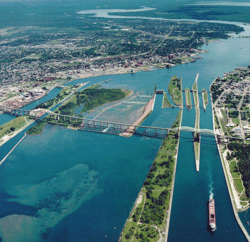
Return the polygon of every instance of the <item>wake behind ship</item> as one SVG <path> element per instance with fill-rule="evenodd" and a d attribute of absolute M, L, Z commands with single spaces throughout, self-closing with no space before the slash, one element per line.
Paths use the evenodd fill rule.
<path fill-rule="evenodd" d="M 209 226 L 212 232 L 214 232 L 216 229 L 216 225 L 215 210 L 215 203 L 214 199 L 210 199 L 208 204 L 209 216 Z"/>

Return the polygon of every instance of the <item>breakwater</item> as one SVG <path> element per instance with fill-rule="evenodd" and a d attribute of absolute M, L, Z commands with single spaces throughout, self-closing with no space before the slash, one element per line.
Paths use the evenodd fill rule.
<path fill-rule="evenodd" d="M 26 132 L 23 137 L 21 139 L 11 150 L 0 162 L 0 165 L 3 163 L 14 150 L 23 140 L 26 136 Z"/>

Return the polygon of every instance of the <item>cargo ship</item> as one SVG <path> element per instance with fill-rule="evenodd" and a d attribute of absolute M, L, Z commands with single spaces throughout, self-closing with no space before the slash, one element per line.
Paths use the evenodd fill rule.
<path fill-rule="evenodd" d="M 209 226 L 212 232 L 214 232 L 216 229 L 216 225 L 215 210 L 215 203 L 214 199 L 210 199 L 208 204 L 209 216 Z"/>

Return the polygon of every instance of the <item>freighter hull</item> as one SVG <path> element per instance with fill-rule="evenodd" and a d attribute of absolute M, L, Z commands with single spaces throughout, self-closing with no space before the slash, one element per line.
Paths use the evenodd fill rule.
<path fill-rule="evenodd" d="M 208 204 L 209 216 L 209 226 L 212 232 L 214 232 L 216 229 L 216 225 L 215 210 L 215 203 L 214 199 L 210 199 Z"/>

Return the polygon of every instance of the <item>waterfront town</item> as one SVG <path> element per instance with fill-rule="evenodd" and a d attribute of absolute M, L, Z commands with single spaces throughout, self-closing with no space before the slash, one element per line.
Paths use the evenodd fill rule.
<path fill-rule="evenodd" d="M 250 66 L 246 67 L 240 67 L 228 73 L 224 73 L 222 78 L 218 77 L 212 84 L 210 89 L 213 102 L 212 107 L 213 105 L 215 131 L 218 135 L 218 147 L 223 164 L 227 175 L 230 188 L 232 192 L 232 196 L 236 207 L 239 211 L 243 211 L 249 208 L 250 199 L 249 198 L 250 193 L 248 180 L 249 162 L 248 164 L 250 136 L 250 106 L 249 102 L 250 98 Z"/>
<path fill-rule="evenodd" d="M 124 99 L 133 94 L 131 90 L 101 88 L 100 84 L 94 84 L 80 90 L 87 82 L 83 84 L 64 86 L 73 80 L 105 75 L 154 71 L 165 68 L 171 68 L 180 64 L 194 63 L 203 59 L 197 55 L 207 53 L 202 46 L 219 39 L 227 39 L 231 32 L 238 33 L 242 31 L 242 27 L 217 23 L 195 23 L 142 20 L 129 20 L 103 21 L 89 21 L 85 27 L 88 31 L 79 32 L 69 31 L 55 32 L 51 31 L 47 32 L 36 27 L 32 27 L 25 29 L 7 29 L 1 32 L 0 47 L 0 105 L 16 110 L 42 98 L 55 88 L 59 87 L 63 89 L 52 99 L 39 103 L 37 109 L 47 109 L 49 115 L 42 120 L 36 120 L 36 124 L 26 132 L 25 129 L 35 122 L 34 117 L 22 116 L 0 126 L 0 147 L 20 132 L 25 132 L 24 136 L 3 159 L 0 164 L 7 161 L 10 154 L 28 135 L 31 140 L 30 145 L 43 131 L 43 126 L 50 124 L 60 125 L 76 131 L 81 124 L 82 130 L 87 126 L 91 132 L 91 121 L 87 124 L 83 121 L 85 115 L 91 113 L 95 109 L 112 102 L 117 102 L 112 107 L 125 102 Z M 153 142 L 151 147 L 156 155 L 136 200 L 120 235 L 119 241 L 166 241 L 168 237 L 170 219 L 179 147 L 183 110 L 183 102 L 181 80 L 176 77 L 171 78 L 169 92 L 171 99 L 170 108 L 174 102 L 179 111 L 171 124 L 173 128 L 164 139 L 157 153 L 158 148 Z M 218 78 L 213 82 L 210 89 L 215 125 L 214 129 L 220 153 L 224 159 L 237 211 L 243 211 L 249 207 L 250 187 L 248 183 L 248 166 L 239 151 L 250 143 L 250 108 L 249 104 L 250 96 L 250 67 L 246 68 L 241 67 Z M 45 239 L 59 222 L 72 213 L 91 197 L 93 190 L 97 194 L 101 194 L 103 188 L 97 182 L 98 173 L 87 166 L 75 171 L 74 167 L 56 174 L 56 178 L 47 181 L 38 184 L 37 192 L 41 196 L 33 204 L 27 199 L 29 205 L 36 207 L 39 212 L 33 217 L 39 221 L 33 223 L 39 228 L 35 233 Z M 154 110 L 155 100 L 155 95 L 143 109 L 143 115 L 135 122 L 140 125 L 150 114 Z M 100 124 L 99 133 L 105 133 L 112 128 L 108 123 L 106 129 Z M 244 158 L 250 155 L 250 148 L 244 150 Z M 74 186 L 75 179 L 80 179 L 79 188 Z M 52 189 L 47 194 L 43 190 L 48 185 Z M 57 106 L 59 102 L 63 103 L 50 113 L 51 108 Z M 130 136 L 135 127 L 131 125 L 131 132 L 126 136 Z M 76 167 L 83 166 L 78 161 L 76 157 L 77 162 Z M 68 142 L 69 133 L 67 133 L 67 145 L 73 141 Z M 50 193 L 56 196 L 51 200 Z M 78 178 L 80 169 L 84 170 Z M 77 114 L 75 109 L 82 109 Z M 86 144 L 92 142 L 87 138 Z M 179 103 L 175 103 L 178 95 Z M 198 86 L 196 92 L 198 101 Z M 195 119 L 201 119 L 199 114 Z M 132 102 L 126 103 L 131 107 Z M 25 198 L 21 202 L 25 205 Z M 138 101 L 133 104 L 143 103 Z M 117 227 L 112 227 L 113 232 Z M 197 102 L 196 108 L 200 108 Z M 114 123 L 114 129 L 118 129 Z M 38 161 L 37 166 L 42 162 Z M 108 237 L 105 233 L 104 238 Z"/>
<path fill-rule="evenodd" d="M 63 32 L 55 33 L 38 33 L 42 31 L 33 27 L 26 29 L 21 29 L 12 33 L 12 29 L 0 32 L 2 40 L 0 42 L 0 96 L 1 100 L 5 99 L 11 95 L 15 86 L 22 92 L 24 86 L 36 87 L 46 83 L 61 81 L 65 82 L 73 79 L 104 75 L 114 74 L 133 73 L 139 71 L 147 71 L 162 68 L 169 68 L 178 64 L 191 62 L 195 62 L 197 58 L 202 58 L 196 55 L 205 52 L 199 48 L 204 44 L 215 38 L 228 38 L 227 33 L 233 31 L 240 32 L 242 28 L 232 25 L 201 23 L 192 24 L 184 23 L 161 21 L 156 22 L 147 20 L 142 21 L 138 20 L 132 22 L 124 20 L 113 23 L 112 21 L 98 23 L 99 31 L 96 31 L 94 23 L 88 23 L 94 30 L 80 33 Z M 39 32 L 36 34 L 26 35 L 32 30 Z"/>
<path fill-rule="evenodd" d="M 249 104 L 250 96 L 250 69 L 242 67 L 240 68 L 236 68 L 233 72 L 225 73 L 222 78 L 218 77 L 214 82 L 211 88 L 214 105 L 213 103 L 215 113 L 218 118 L 219 116 L 220 126 L 220 133 L 226 135 L 231 136 L 235 136 L 241 138 L 246 141 L 250 141 L 250 124 L 249 126 L 250 108 Z"/>

